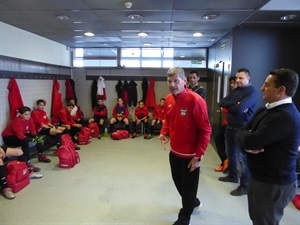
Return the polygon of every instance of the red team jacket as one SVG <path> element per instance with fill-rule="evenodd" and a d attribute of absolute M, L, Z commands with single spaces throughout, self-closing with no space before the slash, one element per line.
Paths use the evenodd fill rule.
<path fill-rule="evenodd" d="M 40 132 L 41 128 L 42 130 L 42 125 L 46 125 L 50 123 L 50 121 L 47 115 L 46 111 L 38 109 L 36 109 L 31 113 L 31 117 L 35 126 L 35 128 L 36 132 Z"/>
<path fill-rule="evenodd" d="M 36 135 L 36 133 L 35 128 L 31 117 L 28 121 L 23 121 L 21 117 L 18 116 L 13 119 L 12 120 L 7 126 L 2 133 L 2 136 L 15 136 L 19 139 L 21 140 L 26 139 L 25 133 L 29 133 L 32 135 Z"/>
<path fill-rule="evenodd" d="M 160 133 L 164 135 L 169 135 L 170 139 L 170 143 L 171 151 L 176 155 L 183 158 L 188 158 L 197 157 L 201 158 L 204 154 L 206 150 L 208 144 L 210 140 L 211 128 L 210 123 L 208 117 L 207 106 L 205 100 L 196 93 L 186 89 L 184 91 L 175 97 L 174 95 L 170 94 L 166 96 L 165 101 L 165 124 L 164 122 Z"/>
<path fill-rule="evenodd" d="M 64 108 L 62 109 L 55 114 L 52 118 L 52 124 L 57 124 L 59 123 L 64 125 L 68 125 L 72 126 L 73 124 L 77 124 L 76 123 L 73 119 L 71 115 L 66 108 Z"/>
<path fill-rule="evenodd" d="M 156 106 L 153 111 L 152 115 L 154 116 L 152 117 L 158 120 L 161 121 L 164 119 L 165 119 L 164 106 L 156 105 Z"/>
<path fill-rule="evenodd" d="M 127 118 L 129 116 L 129 112 L 127 107 L 124 104 L 123 107 L 121 107 L 117 104 L 113 109 L 113 117 L 116 117 L 114 118 L 120 117 L 121 114 L 122 119 Z"/>
<path fill-rule="evenodd" d="M 104 105 L 96 105 L 93 110 L 94 115 L 102 117 L 106 117 L 107 115 L 107 107 Z"/>
<path fill-rule="evenodd" d="M 140 119 L 145 118 L 143 117 L 148 117 L 148 108 L 145 106 L 142 108 L 138 106 L 138 107 L 135 108 L 135 116 Z"/>

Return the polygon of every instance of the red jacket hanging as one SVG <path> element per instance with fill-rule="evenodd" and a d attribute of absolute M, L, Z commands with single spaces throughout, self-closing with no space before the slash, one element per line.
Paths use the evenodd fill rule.
<path fill-rule="evenodd" d="M 60 85 L 57 79 L 54 79 L 53 82 L 53 86 L 52 99 L 51 116 L 52 116 L 57 112 L 63 108 L 63 104 L 61 96 L 61 93 L 59 93 Z"/>
<path fill-rule="evenodd" d="M 8 99 L 10 109 L 10 113 L 11 119 L 14 119 L 16 117 L 18 109 L 24 106 L 20 91 L 17 83 L 14 77 L 12 77 L 8 85 L 7 89 L 9 90 Z"/>
<path fill-rule="evenodd" d="M 149 88 L 148 88 L 146 100 L 145 105 L 146 106 L 149 108 L 155 108 L 156 104 L 155 94 L 154 87 L 155 82 L 153 77 L 151 77 L 150 80 Z"/>
<path fill-rule="evenodd" d="M 67 100 L 73 98 L 71 99 L 75 99 L 75 95 L 72 85 L 70 81 L 70 79 L 69 79 L 65 81 L 66 91 L 66 98 Z"/>

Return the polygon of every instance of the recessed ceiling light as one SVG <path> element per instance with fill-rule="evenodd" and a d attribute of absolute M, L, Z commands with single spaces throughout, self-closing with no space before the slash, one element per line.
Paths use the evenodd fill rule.
<path fill-rule="evenodd" d="M 132 19 L 133 20 L 138 20 L 142 18 L 142 16 L 138 14 L 131 14 L 127 16 L 129 17 L 128 18 Z"/>
<path fill-rule="evenodd" d="M 148 36 L 148 34 L 144 32 L 141 32 L 137 34 L 139 35 L 137 36 L 144 37 Z"/>
<path fill-rule="evenodd" d="M 213 20 L 217 18 L 219 16 L 216 14 L 206 14 L 208 15 L 204 15 L 202 18 L 205 20 Z"/>
<path fill-rule="evenodd" d="M 197 32 L 192 35 L 195 37 L 200 37 L 204 34 L 203 33 Z"/>
<path fill-rule="evenodd" d="M 90 32 L 83 33 L 85 34 L 83 35 L 87 36 L 91 37 L 94 36 L 94 33 Z"/>
<path fill-rule="evenodd" d="M 147 46 L 151 46 L 151 43 L 145 43 L 142 45 Z"/>
<path fill-rule="evenodd" d="M 280 20 L 285 20 L 283 21 L 292 20 L 294 19 L 298 16 L 296 15 L 286 15 L 281 17 L 280 16 Z"/>
<path fill-rule="evenodd" d="M 69 20 L 69 17 L 66 15 L 57 15 L 56 18 L 60 20 Z"/>
<path fill-rule="evenodd" d="M 210 38 L 209 41 L 213 42 L 213 41 L 217 40 L 214 38 Z"/>

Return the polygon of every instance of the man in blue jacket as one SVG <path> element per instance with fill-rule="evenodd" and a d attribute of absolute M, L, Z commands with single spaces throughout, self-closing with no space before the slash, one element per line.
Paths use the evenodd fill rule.
<path fill-rule="evenodd" d="M 237 71 L 236 75 L 236 79 L 237 87 L 224 98 L 219 103 L 220 107 L 227 108 L 228 110 L 227 118 L 228 124 L 226 128 L 225 135 L 225 140 L 226 150 L 228 161 L 228 170 L 229 174 L 225 177 L 220 177 L 219 180 L 223 182 L 229 182 L 238 183 L 239 179 L 238 172 L 238 161 L 241 169 L 240 174 L 240 184 L 237 188 L 229 193 L 234 196 L 239 196 L 247 194 L 247 190 L 249 179 L 249 172 L 246 159 L 246 153 L 241 150 L 239 142 L 239 136 L 240 132 L 250 120 L 252 118 L 258 98 L 258 94 L 250 82 L 250 73 L 248 69 L 242 68 Z"/>
<path fill-rule="evenodd" d="M 240 136 L 242 146 L 247 154 L 247 159 L 251 177 L 248 189 L 248 208 L 250 217 L 254 225 L 278 225 L 283 215 L 284 209 L 294 196 L 296 192 L 297 182 L 296 165 L 298 154 L 298 147 L 300 143 L 300 115 L 292 100 L 297 88 L 299 80 L 298 74 L 291 70 L 287 69 L 278 69 L 270 71 L 261 89 L 263 93 L 263 97 L 267 102 L 264 108 L 257 111 L 255 115 Z"/>

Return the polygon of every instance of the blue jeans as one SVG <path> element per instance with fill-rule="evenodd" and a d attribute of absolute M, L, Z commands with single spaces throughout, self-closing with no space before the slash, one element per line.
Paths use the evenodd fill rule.
<path fill-rule="evenodd" d="M 239 164 L 241 170 L 240 179 L 240 186 L 246 188 L 248 187 L 249 179 L 249 171 L 247 163 L 246 154 L 241 148 L 240 146 L 239 139 L 240 129 L 232 128 L 227 126 L 225 133 L 225 140 L 226 150 L 228 161 L 229 176 L 233 178 L 238 178 L 238 166 Z"/>

